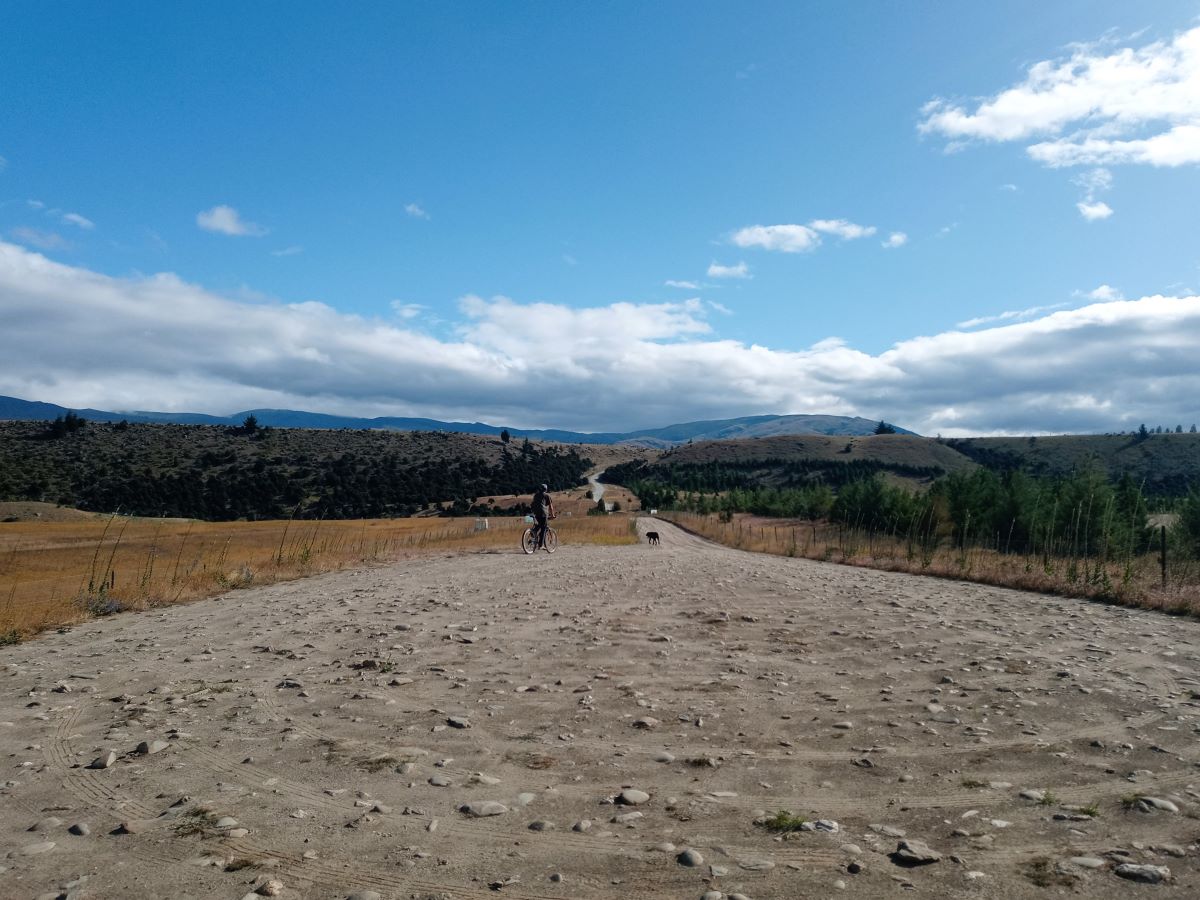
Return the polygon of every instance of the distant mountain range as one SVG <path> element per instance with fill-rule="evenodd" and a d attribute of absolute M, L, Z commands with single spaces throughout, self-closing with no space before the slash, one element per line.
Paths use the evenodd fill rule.
<path fill-rule="evenodd" d="M 857 417 L 814 415 L 765 415 L 685 423 L 621 433 L 587 433 L 563 430 L 507 428 L 480 423 L 446 422 L 432 419 L 396 417 L 356 418 L 292 410 L 262 409 L 247 410 L 222 417 L 203 414 L 138 411 L 116 412 L 92 409 L 75 409 L 75 413 L 87 420 L 109 422 L 194 424 L 220 426 L 240 426 L 248 416 L 254 416 L 259 425 L 283 428 L 419 431 L 442 431 L 495 435 L 506 429 L 513 437 L 567 443 L 611 444 L 629 443 L 658 448 L 667 448 L 692 441 L 737 439 L 795 434 L 864 435 L 873 433 L 879 422 Z M 0 396 L 0 420 L 50 421 L 72 410 L 53 404 Z M 893 426 L 899 434 L 914 434 L 897 426 Z"/>

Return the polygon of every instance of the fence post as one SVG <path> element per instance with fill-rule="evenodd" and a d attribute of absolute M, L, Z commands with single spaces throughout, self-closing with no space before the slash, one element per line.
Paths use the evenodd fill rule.
<path fill-rule="evenodd" d="M 1160 556 L 1162 588 L 1166 589 L 1168 581 L 1167 560 L 1167 529 L 1164 524 L 1160 528 Z"/>

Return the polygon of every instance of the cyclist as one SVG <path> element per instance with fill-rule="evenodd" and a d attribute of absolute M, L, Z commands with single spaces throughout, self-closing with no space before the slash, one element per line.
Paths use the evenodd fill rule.
<path fill-rule="evenodd" d="M 532 504 L 532 511 L 537 524 L 537 537 L 536 546 L 540 548 L 545 546 L 545 538 L 548 525 L 548 519 L 555 517 L 553 501 L 549 493 L 548 485 L 544 483 L 533 493 Z"/>

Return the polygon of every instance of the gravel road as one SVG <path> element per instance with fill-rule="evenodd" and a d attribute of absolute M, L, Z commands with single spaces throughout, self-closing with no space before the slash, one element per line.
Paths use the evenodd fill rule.
<path fill-rule="evenodd" d="M 238 592 L 214 600 L 93 622 L 0 651 L 0 897 L 239 898 L 688 898 L 893 897 L 907 890 L 924 897 L 1042 897 L 1062 891 L 1096 896 L 1200 896 L 1200 724 L 1200 622 L 964 583 L 743 553 L 700 541 L 659 520 L 639 523 L 662 533 L 662 546 L 563 547 L 553 555 L 512 552 L 445 555 Z M 780 809 L 806 829 L 777 835 L 759 824 Z"/>

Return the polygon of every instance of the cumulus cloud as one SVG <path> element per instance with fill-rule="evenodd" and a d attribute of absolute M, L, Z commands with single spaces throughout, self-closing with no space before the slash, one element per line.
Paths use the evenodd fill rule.
<path fill-rule="evenodd" d="M 430 217 L 428 213 L 417 203 L 410 203 L 405 205 L 404 210 L 408 216 L 416 218 L 429 219 Z"/>
<path fill-rule="evenodd" d="M 1097 288 L 1085 293 L 1076 292 L 1078 296 L 1082 296 L 1090 299 L 1104 302 L 1125 299 L 1120 290 L 1113 287 L 1107 284 L 1101 284 Z"/>
<path fill-rule="evenodd" d="M 740 262 L 735 265 L 729 266 L 723 265 L 713 261 L 709 266 L 707 270 L 707 276 L 715 278 L 725 278 L 746 279 L 751 277 L 748 266 L 744 262 Z"/>
<path fill-rule="evenodd" d="M 887 239 L 882 242 L 882 246 L 886 248 L 897 248 L 905 245 L 908 240 L 907 234 L 903 232 L 892 232 Z"/>
<path fill-rule="evenodd" d="M 443 339 L 420 332 L 410 320 L 379 320 L 341 313 L 325 303 L 248 300 L 221 296 L 171 274 L 116 278 L 58 262 L 0 240 L 0 393 L 80 407 L 185 409 L 218 413 L 263 406 L 363 415 L 412 415 L 588 430 L 614 430 L 757 413 L 829 413 L 885 418 L 927 434 L 1016 433 L 1127 429 L 1142 421 L 1186 421 L 1186 404 L 1200 392 L 1194 349 L 1200 341 L 1200 297 L 1155 296 L 1083 305 L 971 331 L 956 330 L 901 342 L 875 355 L 830 338 L 805 349 L 774 348 L 721 338 L 707 319 L 711 306 L 697 299 L 665 303 L 622 303 L 586 308 L 471 295 L 461 300 L 458 326 Z"/>
<path fill-rule="evenodd" d="M 287 247 L 271 251 L 271 255 L 277 257 L 286 257 L 301 254 L 303 251 L 303 247 L 298 245 L 292 245 Z"/>
<path fill-rule="evenodd" d="M 1091 202 L 1083 201 L 1076 204 L 1081 216 L 1088 221 L 1096 221 L 1106 219 L 1113 215 L 1114 211 L 1105 202 L 1101 201 Z"/>
<path fill-rule="evenodd" d="M 821 234 L 830 234 L 848 241 L 874 235 L 877 229 L 873 226 L 863 226 L 844 219 L 816 219 L 805 225 L 797 224 L 755 225 L 744 227 L 733 233 L 730 238 L 732 243 L 743 248 L 753 247 L 787 253 L 795 253 L 813 250 L 821 244 Z"/>
<path fill-rule="evenodd" d="M 225 205 L 217 205 L 210 209 L 197 214 L 196 219 L 197 225 L 204 230 L 234 236 L 262 236 L 268 233 L 268 229 L 255 223 L 243 220 L 235 208 Z"/>
<path fill-rule="evenodd" d="M 816 231 L 837 236 L 846 240 L 857 239 L 874 235 L 877 229 L 873 226 L 864 226 L 841 219 L 828 220 L 818 219 L 809 223 L 810 227 Z"/>
<path fill-rule="evenodd" d="M 934 98 L 922 108 L 921 132 L 946 136 L 955 150 L 965 141 L 1036 141 L 1025 148 L 1032 159 L 1052 167 L 1085 165 L 1142 164 L 1167 167 L 1200 163 L 1200 26 L 1178 33 L 1170 41 L 1154 41 L 1143 46 L 1114 48 L 1110 43 L 1076 44 L 1069 57 L 1038 62 L 1029 67 L 1022 82 L 973 104 Z"/>
<path fill-rule="evenodd" d="M 697 282 L 682 280 L 666 280 L 663 285 L 670 287 L 691 290 L 696 290 L 700 288 L 700 286 Z"/>

